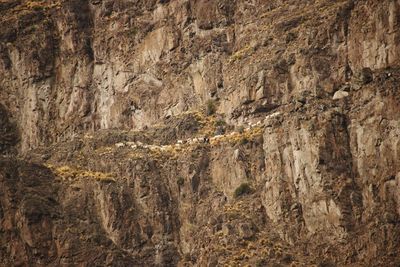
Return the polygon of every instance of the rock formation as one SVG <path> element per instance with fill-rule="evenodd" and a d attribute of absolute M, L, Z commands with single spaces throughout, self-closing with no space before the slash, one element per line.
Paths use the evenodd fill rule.
<path fill-rule="evenodd" d="M 400 0 L 394 0 L 289 0 L 214 0 L 0 0 L 0 266 L 400 266 L 400 63 Z"/>

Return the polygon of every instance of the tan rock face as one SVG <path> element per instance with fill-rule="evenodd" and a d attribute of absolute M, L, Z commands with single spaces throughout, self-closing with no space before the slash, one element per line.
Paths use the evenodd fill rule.
<path fill-rule="evenodd" d="M 264 136 L 264 150 L 266 154 L 267 180 L 264 190 L 264 203 L 268 216 L 276 222 L 280 221 L 290 214 L 300 211 L 292 209 L 299 205 L 302 207 L 300 216 L 304 219 L 305 226 L 311 234 L 322 230 L 327 235 L 334 235 L 339 238 L 343 233 L 346 219 L 352 221 L 356 219 L 345 218 L 347 214 L 341 211 L 339 202 L 343 201 L 344 209 L 353 209 L 351 201 L 343 196 L 339 198 L 332 190 L 338 188 L 340 192 L 353 185 L 351 170 L 351 155 L 348 148 L 348 138 L 345 115 L 335 110 L 324 110 L 326 106 L 322 106 L 322 110 L 313 110 L 310 115 L 308 110 L 297 116 L 282 117 L 282 126 L 266 130 Z M 291 130 L 282 132 L 282 128 Z"/>
<path fill-rule="evenodd" d="M 368 266 L 399 266 L 400 222 L 400 104 L 399 31 L 400 1 L 386 0 L 292 1 L 224 1 L 177 0 L 171 1 L 111 1 L 107 0 L 27 1 L 5 0 L 0 3 L 0 230 L 0 265 L 67 266 L 270 266 Z"/>

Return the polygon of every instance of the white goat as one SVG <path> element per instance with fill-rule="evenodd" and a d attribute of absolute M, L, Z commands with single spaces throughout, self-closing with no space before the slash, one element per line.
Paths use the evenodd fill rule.
<path fill-rule="evenodd" d="M 117 143 L 114 145 L 118 148 L 123 147 L 126 145 L 124 143 L 120 142 L 121 143 Z"/>

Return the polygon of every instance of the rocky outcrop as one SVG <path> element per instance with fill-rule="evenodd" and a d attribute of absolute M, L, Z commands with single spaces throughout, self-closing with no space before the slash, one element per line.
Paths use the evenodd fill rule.
<path fill-rule="evenodd" d="M 400 217 L 400 142 L 399 89 L 400 79 L 398 26 L 400 1 L 354 0 L 326 1 L 203 1 L 187 0 L 165 1 L 113 1 L 103 0 L 27 1 L 5 0 L 0 5 L 0 54 L 0 266 L 246 266 L 395 266 L 399 266 L 400 233 L 398 227 Z"/>

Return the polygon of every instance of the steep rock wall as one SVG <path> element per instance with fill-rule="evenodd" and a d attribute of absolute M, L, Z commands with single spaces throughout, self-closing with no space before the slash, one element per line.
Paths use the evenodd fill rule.
<path fill-rule="evenodd" d="M 320 266 L 398 266 L 400 199 L 399 43 L 398 32 L 400 1 L 257 1 L 74 1 L 21 1 L 7 0 L 0 3 L 0 33 L 0 190 L 0 263 L 6 265 L 91 266 L 95 265 L 126 266 L 212 266 L 249 264 L 253 266 L 279 265 Z M 203 144 L 192 142 L 177 144 L 178 140 L 224 133 L 222 137 Z M 194 112 L 210 104 L 218 113 L 210 116 Z"/>

